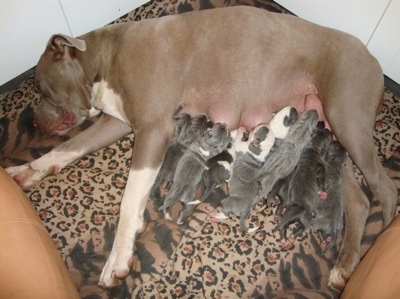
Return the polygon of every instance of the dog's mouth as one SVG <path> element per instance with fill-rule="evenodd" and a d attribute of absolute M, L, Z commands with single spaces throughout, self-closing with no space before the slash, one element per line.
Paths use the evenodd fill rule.
<path fill-rule="evenodd" d="M 61 111 L 59 112 L 58 116 L 52 115 L 51 114 L 45 115 L 40 115 L 42 116 L 36 115 L 34 121 L 34 126 L 38 128 L 43 134 L 56 135 L 64 135 L 72 128 L 78 125 L 75 117 L 69 110 L 64 108 L 60 108 Z"/>

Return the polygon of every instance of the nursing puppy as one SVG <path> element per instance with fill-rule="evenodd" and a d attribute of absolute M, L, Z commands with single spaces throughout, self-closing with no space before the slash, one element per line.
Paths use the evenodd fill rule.
<path fill-rule="evenodd" d="M 227 148 L 219 154 L 212 158 L 207 161 L 205 170 L 202 177 L 202 181 L 205 188 L 201 197 L 197 200 L 186 203 L 189 204 L 198 204 L 206 200 L 210 195 L 214 189 L 219 187 L 223 183 L 229 181 L 232 175 L 233 169 L 233 165 L 236 155 L 235 146 L 233 145 L 238 143 L 237 138 L 241 138 L 243 137 L 238 135 L 238 130 L 230 131 L 231 137 L 234 141 L 228 144 Z"/>
<path fill-rule="evenodd" d="M 207 160 L 217 155 L 223 151 L 231 141 L 230 133 L 226 126 L 222 124 L 215 124 L 212 128 L 206 131 L 206 133 L 191 144 L 188 149 L 179 161 L 175 172 L 172 185 L 163 205 L 158 210 L 163 210 L 167 209 L 175 203 L 179 201 L 185 204 L 178 219 L 178 223 L 182 223 L 188 213 L 193 209 L 194 205 L 190 205 L 186 204 L 194 199 L 195 194 L 201 182 L 203 172 L 206 166 Z"/>
<path fill-rule="evenodd" d="M 214 189 L 219 187 L 222 183 L 227 182 L 231 179 L 233 164 L 235 155 L 233 145 L 229 144 L 227 149 L 226 149 L 216 156 L 208 160 L 206 164 L 206 168 L 203 173 L 202 177 L 202 181 L 204 185 L 205 189 L 202 195 L 198 200 L 187 203 L 189 204 L 198 204 L 206 200 L 210 195 Z"/>
<path fill-rule="evenodd" d="M 299 115 L 298 119 L 289 129 L 286 138 L 284 138 L 280 145 L 275 149 L 271 153 L 262 167 L 258 171 L 255 177 L 260 183 L 261 187 L 261 191 L 259 195 L 259 199 L 263 198 L 267 198 L 268 195 L 275 183 L 289 175 L 293 171 L 297 164 L 303 150 L 310 140 L 318 122 L 318 114 L 316 110 L 307 110 Z"/>
<path fill-rule="evenodd" d="M 267 125 L 259 125 L 250 133 L 247 141 L 239 140 L 235 143 L 236 157 L 233 168 L 232 178 L 228 183 L 229 195 L 222 203 L 222 212 L 210 214 L 212 220 L 217 221 L 228 218 L 231 213 L 240 217 L 240 226 L 244 231 L 253 232 L 259 228 L 254 228 L 250 229 L 246 226 L 245 222 L 254 206 L 257 201 L 257 195 L 259 191 L 259 187 L 258 183 L 254 178 L 256 173 L 262 166 L 274 143 L 274 134 Z M 241 130 L 237 133 L 243 135 Z"/>
<path fill-rule="evenodd" d="M 184 113 L 174 114 L 175 134 L 168 146 L 160 169 L 151 190 L 150 197 L 156 202 L 157 206 L 162 205 L 162 198 L 160 190 L 162 184 L 166 183 L 165 191 L 168 191 L 173 180 L 173 179 L 177 165 L 180 159 L 184 154 L 188 147 L 198 138 L 203 135 L 207 128 L 207 117 L 204 115 L 199 115 L 192 117 L 188 114 Z M 168 214 L 164 215 L 168 218 Z"/>
<path fill-rule="evenodd" d="M 282 199 L 282 206 L 285 211 L 281 221 L 276 225 L 275 230 L 279 231 L 280 235 L 280 240 L 284 249 L 291 248 L 294 238 L 288 239 L 286 233 L 289 224 L 298 221 L 300 226 L 294 237 L 302 233 L 307 228 L 311 226 L 313 219 L 313 213 L 318 201 L 326 200 L 320 198 L 320 195 L 325 192 L 325 180 L 326 174 L 325 155 L 326 155 L 332 140 L 332 133 L 326 129 L 314 133 L 310 143 L 303 151 L 296 167 L 292 174 L 287 179 L 287 197 Z"/>
<path fill-rule="evenodd" d="M 292 106 L 286 106 L 276 113 L 271 120 L 269 124 L 270 128 L 274 134 L 275 138 L 275 142 L 274 147 L 279 146 L 283 140 L 287 135 L 291 126 L 298 120 L 299 116 L 298 112 L 296 108 Z"/>
<path fill-rule="evenodd" d="M 325 188 L 327 196 L 326 200 L 317 200 L 314 209 L 314 216 L 312 222 L 312 226 L 314 230 L 319 232 L 321 237 L 321 249 L 325 251 L 332 247 L 335 243 L 338 235 L 342 230 L 343 226 L 343 207 L 344 203 L 343 192 L 343 172 L 347 157 L 347 153 L 341 144 L 334 140 L 331 144 L 325 157 L 326 166 L 325 183 Z"/>

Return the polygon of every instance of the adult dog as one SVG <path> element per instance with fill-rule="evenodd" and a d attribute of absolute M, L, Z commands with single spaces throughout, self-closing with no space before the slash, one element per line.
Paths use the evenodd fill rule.
<path fill-rule="evenodd" d="M 67 164 L 122 137 L 133 130 L 135 134 L 132 165 L 122 202 L 118 229 L 111 253 L 101 275 L 100 284 L 106 287 L 115 287 L 130 271 L 135 235 L 143 227 L 143 213 L 150 189 L 155 179 L 167 146 L 173 135 L 172 115 L 179 105 L 183 105 L 183 111 L 192 115 L 205 114 L 215 123 L 226 123 L 231 130 L 243 126 L 249 131 L 259 123 L 269 123 L 273 113 L 288 105 L 295 106 L 299 112 L 307 109 L 321 99 L 320 118 L 325 116 L 336 137 L 365 176 L 369 186 L 382 204 L 385 226 L 392 220 L 398 191 L 379 162 L 372 138 L 376 114 L 380 106 L 383 92 L 383 75 L 379 64 L 360 41 L 350 35 L 316 25 L 293 16 L 272 13 L 250 7 L 228 7 L 109 26 L 90 32 L 77 39 L 61 35 L 53 35 L 36 68 L 35 85 L 42 98 L 36 117 L 36 124 L 45 133 L 62 134 L 88 117 L 103 111 L 104 115 L 90 128 L 30 164 L 8 169 L 23 188 L 27 188 L 48 174 L 55 173 Z M 359 260 L 360 242 L 370 204 L 357 183 L 351 165 L 347 163 L 345 172 L 346 228 L 343 244 L 336 265 L 331 273 L 330 285 L 341 289 Z"/>

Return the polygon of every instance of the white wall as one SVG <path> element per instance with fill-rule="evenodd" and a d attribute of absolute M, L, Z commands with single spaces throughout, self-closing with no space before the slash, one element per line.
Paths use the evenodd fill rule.
<path fill-rule="evenodd" d="M 63 33 L 77 36 L 108 23 L 148 1 L 149 0 L 0 0 L 0 86 L 36 65 L 49 37 L 55 33 Z M 400 0 L 274 0 L 299 16 L 319 24 L 335 28 L 348 32 L 358 37 L 368 46 L 370 50 L 379 60 L 386 75 L 400 84 Z"/>
<path fill-rule="evenodd" d="M 357 36 L 366 45 L 370 51 L 379 61 L 385 74 L 396 82 L 400 84 L 400 0 L 299 0 L 274 0 L 295 14 L 303 18 L 319 24 L 341 30 Z"/>
<path fill-rule="evenodd" d="M 400 84 L 400 0 L 391 0 L 384 15 L 381 20 L 369 42 L 368 47 L 372 54 L 378 57 L 386 75 L 395 81 Z"/>
<path fill-rule="evenodd" d="M 91 30 L 105 25 L 117 18 L 138 7 L 149 0 L 0 0 L 0 39 L 1 43 L 0 52 L 0 86 L 36 65 L 37 62 L 50 36 L 55 33 L 62 33 L 77 36 L 87 32 Z"/>

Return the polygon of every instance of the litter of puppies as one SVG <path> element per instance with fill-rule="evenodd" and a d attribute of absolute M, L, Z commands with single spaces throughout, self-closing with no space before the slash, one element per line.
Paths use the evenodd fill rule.
<path fill-rule="evenodd" d="M 228 218 L 232 215 L 239 217 L 239 223 L 242 230 L 251 233 L 258 231 L 258 227 L 249 228 L 245 223 L 257 202 L 264 201 L 268 207 L 276 206 L 276 225 L 274 229 L 277 233 L 283 249 L 291 248 L 297 236 L 310 227 L 320 233 L 320 250 L 325 251 L 333 246 L 343 226 L 343 196 L 342 185 L 343 169 L 348 155 L 328 129 L 324 128 L 324 124 L 318 122 L 318 113 L 314 110 L 308 110 L 300 113 L 293 107 L 287 106 L 276 113 L 269 124 L 259 124 L 250 133 L 243 128 L 230 132 L 225 124 L 211 124 L 204 115 L 192 116 L 179 111 L 174 115 L 175 135 L 168 148 L 158 175 L 150 195 L 166 218 L 173 220 L 168 211 L 171 206 L 177 202 L 182 202 L 183 208 L 177 220 L 178 225 L 184 223 L 196 206 L 207 199 L 219 185 L 226 184 L 228 193 L 226 198 L 221 199 L 221 207 L 209 214 L 212 221 L 217 222 Z M 287 227 L 293 223 L 297 225 L 297 231 L 291 235 L 287 236 Z M 204 190 L 200 196 L 196 196 L 198 190 Z M 164 199 L 161 194 L 161 190 L 167 193 Z"/>

